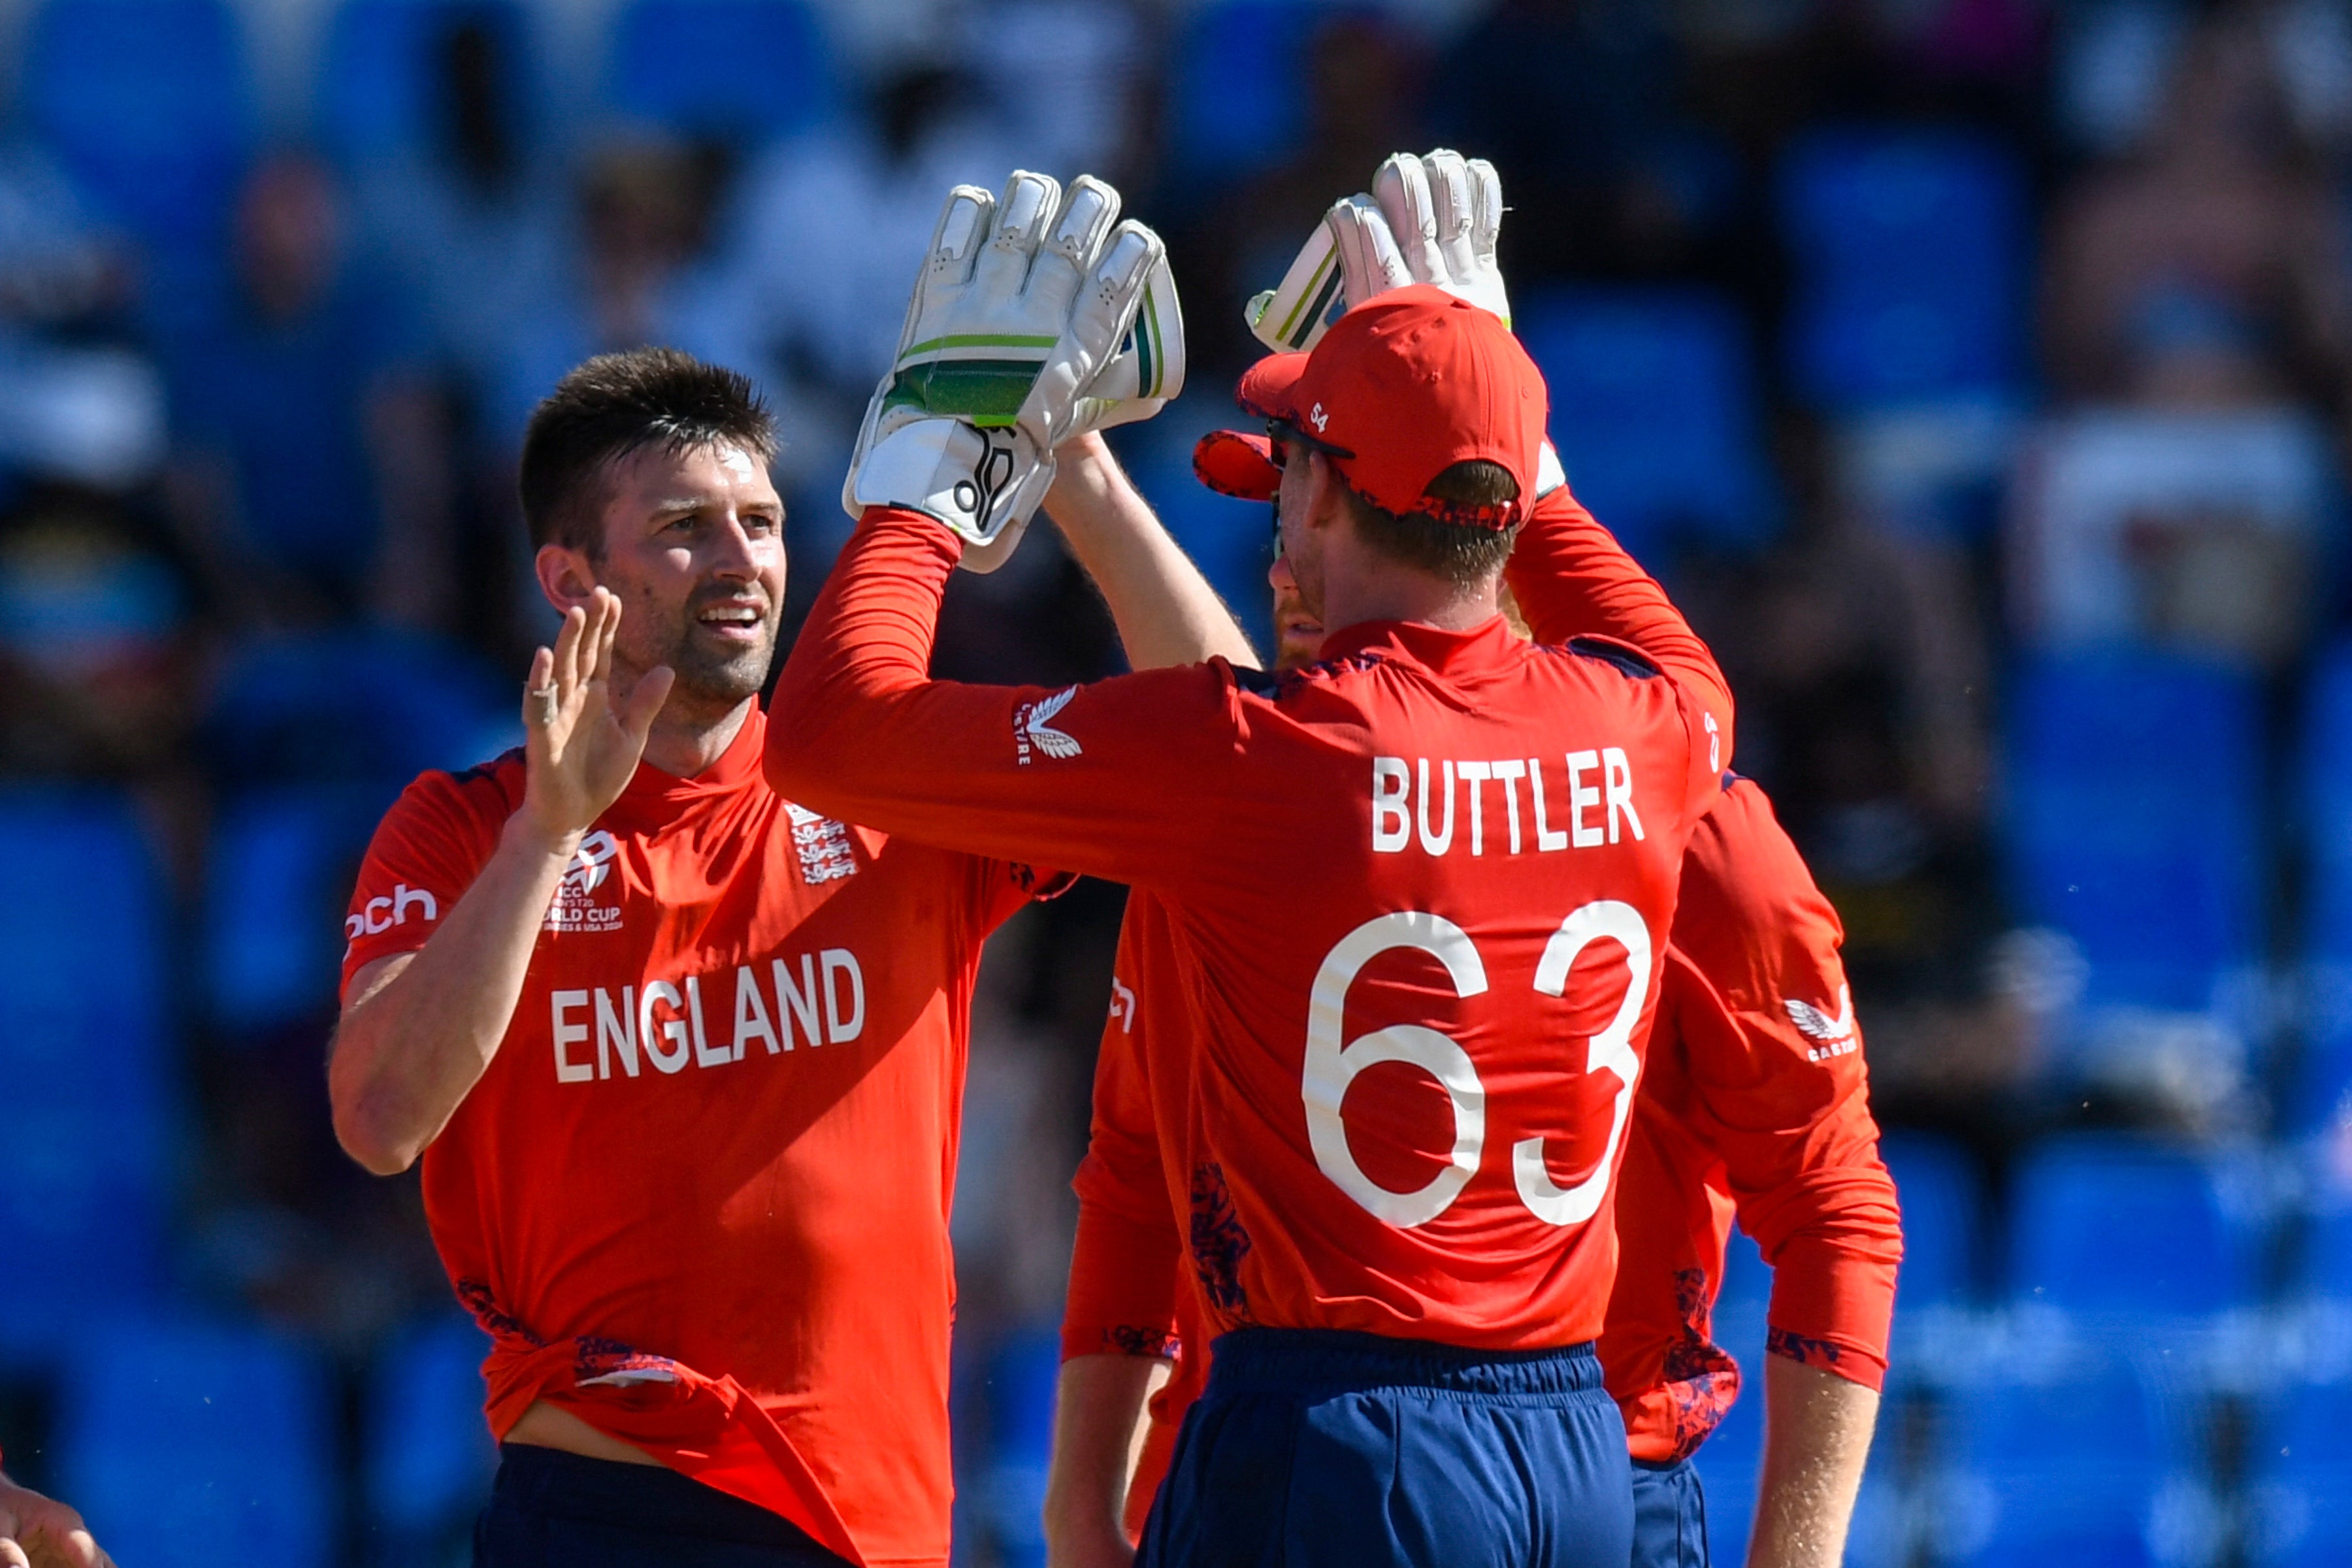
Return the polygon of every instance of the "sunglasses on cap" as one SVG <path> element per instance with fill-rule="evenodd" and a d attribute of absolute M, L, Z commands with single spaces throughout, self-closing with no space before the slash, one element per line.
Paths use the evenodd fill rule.
<path fill-rule="evenodd" d="M 1293 441 L 1331 458 L 1352 459 L 1358 455 L 1351 450 L 1323 440 L 1286 419 L 1274 418 L 1267 421 L 1266 433 L 1271 445 L 1270 459 L 1276 468 L 1286 468 L 1286 442 Z"/>

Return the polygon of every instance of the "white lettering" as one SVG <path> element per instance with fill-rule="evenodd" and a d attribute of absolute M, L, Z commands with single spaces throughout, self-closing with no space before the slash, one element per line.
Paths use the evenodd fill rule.
<path fill-rule="evenodd" d="M 1539 759 L 1529 758 L 1528 766 L 1538 849 L 1540 854 L 1568 849 L 1569 839 L 1566 834 L 1551 829 L 1549 825 Z"/>
<path fill-rule="evenodd" d="M 392 906 L 392 900 L 387 897 L 378 897 L 369 900 L 365 906 L 365 931 L 371 934 L 382 933 L 393 923 L 388 913 Z"/>
<path fill-rule="evenodd" d="M 735 1058 L 730 1047 L 723 1045 L 714 1050 L 709 1046 L 707 1039 L 698 976 L 688 976 L 686 986 L 697 1065 L 706 1068 L 726 1064 Z"/>
<path fill-rule="evenodd" d="M 1375 853 L 1394 853 L 1402 851 L 1408 843 L 1411 826 L 1405 804 L 1410 791 L 1406 764 L 1401 757 L 1374 757 L 1373 762 L 1372 820 L 1372 848 Z M 1393 828 L 1385 825 L 1393 820 Z"/>
<path fill-rule="evenodd" d="M 1601 803 L 1603 795 L 1600 790 L 1583 787 L 1581 781 L 1584 772 L 1600 770 L 1599 753 L 1591 749 L 1568 753 L 1566 758 L 1571 835 L 1572 844 L 1578 848 L 1600 846 L 1603 841 L 1604 834 L 1601 826 L 1587 824 L 1584 814 L 1586 810 Z"/>
<path fill-rule="evenodd" d="M 587 1024 L 569 1022 L 568 1015 L 576 1009 L 584 1009 L 589 1005 L 589 993 L 584 990 L 559 990 L 551 994 L 552 1038 L 557 1080 L 562 1083 L 592 1081 L 595 1075 L 593 1068 L 586 1062 L 572 1062 L 568 1058 L 567 1047 L 587 1041 L 589 1031 Z"/>
<path fill-rule="evenodd" d="M 1527 773 L 1527 763 L 1518 759 L 1501 759 L 1488 763 L 1493 779 L 1506 784 L 1505 802 L 1507 807 L 1509 852 L 1514 855 L 1521 853 L 1522 842 L 1517 783 Z"/>
<path fill-rule="evenodd" d="M 1643 840 L 1644 833 L 1633 802 L 1633 786 L 1628 758 L 1622 748 L 1610 747 L 1602 751 L 1608 820 L 1608 840 L 1612 845 L 1619 842 L 1619 816 L 1621 809 L 1635 841 Z"/>
<path fill-rule="evenodd" d="M 599 1079 L 609 1078 L 610 1055 L 616 1050 L 626 1076 L 632 1078 L 639 1076 L 637 1050 L 637 1013 L 634 986 L 623 986 L 617 1014 L 610 993 L 601 987 L 594 993 Z"/>
<path fill-rule="evenodd" d="M 403 883 L 395 886 L 394 893 L 393 923 L 404 923 L 408 909 L 413 905 L 421 906 L 424 919 L 428 921 L 437 921 L 437 902 L 428 890 L 414 889 Z"/>
<path fill-rule="evenodd" d="M 866 1005 L 862 973 L 854 954 L 845 949 L 826 949 L 821 954 L 824 974 L 824 992 L 828 1043 L 840 1044 L 857 1038 L 863 1030 Z M 850 988 L 850 1009 L 845 1021 L 840 1009 L 837 977 L 846 975 Z"/>
<path fill-rule="evenodd" d="M 738 968 L 736 976 L 734 1022 L 731 1059 L 743 1060 L 747 1042 L 755 1037 L 762 1041 L 768 1054 L 779 1054 L 781 1047 L 753 971 L 748 965 Z"/>
<path fill-rule="evenodd" d="M 796 1020 L 802 1037 L 814 1047 L 823 1044 L 818 1032 L 817 1012 L 818 1005 L 816 970 L 814 956 L 803 954 L 801 959 L 802 981 L 796 987 L 782 958 L 772 961 L 772 971 L 778 996 L 777 1020 L 783 1050 L 793 1050 L 792 1031 Z"/>
<path fill-rule="evenodd" d="M 640 1034 L 646 1058 L 656 1069 L 666 1074 L 675 1074 L 684 1068 L 692 1051 L 688 1022 L 675 1013 L 686 1001 L 677 986 L 667 981 L 656 981 L 646 985 L 640 1005 Z M 661 1021 L 656 1033 L 654 1009 L 657 1001 L 673 1009 L 672 1016 Z M 656 1044 L 657 1038 L 667 1041 L 672 1049 L 667 1052 Z"/>
<path fill-rule="evenodd" d="M 1468 785 L 1466 793 L 1468 798 L 1471 833 L 1471 853 L 1475 856 L 1483 856 L 1483 793 L 1479 786 L 1492 777 L 1489 765 L 1483 762 L 1465 761 L 1454 765 L 1455 776 Z"/>
<path fill-rule="evenodd" d="M 1418 761 L 1419 792 L 1416 812 L 1421 844 L 1424 851 L 1432 855 L 1444 855 L 1451 846 L 1454 826 L 1454 766 L 1451 761 L 1444 761 L 1444 803 L 1442 834 L 1433 836 L 1429 825 L 1429 805 L 1432 794 L 1428 759 L 1421 757 Z"/>

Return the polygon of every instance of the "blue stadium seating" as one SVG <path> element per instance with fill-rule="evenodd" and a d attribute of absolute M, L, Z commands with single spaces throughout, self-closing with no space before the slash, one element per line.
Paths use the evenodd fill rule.
<path fill-rule="evenodd" d="M 2306 1298 L 2352 1303 L 2352 1206 L 2339 1198 L 2334 1206 L 2311 1217 L 2302 1239 L 2295 1279 L 2298 1292 Z"/>
<path fill-rule="evenodd" d="M 1926 1135 L 1895 1133 L 1882 1140 L 1881 1154 L 1896 1184 L 1903 1218 L 1904 1255 L 1898 1283 L 1900 1309 L 1965 1305 L 1972 1299 L 1979 1201 L 1976 1173 L 1965 1152 L 1948 1141 Z"/>
<path fill-rule="evenodd" d="M 977 1500 L 991 1549 L 990 1559 L 1012 1568 L 1044 1568 L 1046 1560 L 1042 1520 L 1060 1358 L 1059 1332 L 1053 1323 L 1034 1323 L 1014 1331 L 991 1351 L 988 1361 L 988 1465 L 981 1479 Z"/>
<path fill-rule="evenodd" d="M 243 44 L 236 20 L 222 0 L 48 0 L 33 20 L 16 73 L 26 119 L 91 196 L 136 233 L 168 251 L 194 251 L 217 241 L 252 132 L 254 111 Z"/>
<path fill-rule="evenodd" d="M 117 1561 L 150 1568 L 207 1568 L 225 1563 L 270 1563 L 276 1568 L 312 1568 L 329 1562 L 333 1527 L 333 1438 L 323 1379 L 309 1353 L 267 1333 L 189 1321 L 131 1319 L 101 1324 L 71 1359 L 63 1384 L 54 1452 L 59 1483 Z"/>
<path fill-rule="evenodd" d="M 829 53 L 817 19 L 799 0 L 632 0 L 614 23 L 606 62 L 606 98 L 611 108 L 685 133 L 753 142 L 797 132 L 819 121 L 834 103 Z"/>
<path fill-rule="evenodd" d="M 1789 357 L 1797 384 L 1824 407 L 1843 410 L 2009 388 L 2020 378 L 2027 326 L 2025 301 L 2030 241 L 2023 172 L 2011 148 L 1974 132 L 1853 127 L 1815 132 L 1790 148 L 1779 173 L 1778 198 L 1782 232 L 1795 260 L 1798 288 L 1790 321 Z"/>
<path fill-rule="evenodd" d="M 2161 1316 L 2211 1313 L 2246 1303 L 2252 1285 L 2250 1240 L 2226 1212 L 2213 1170 L 2196 1155 L 2126 1135 L 2079 1134 L 2052 1139 L 2036 1149 L 2017 1171 L 2011 1196 L 2009 1289 L 2012 1298 L 2074 1311 Z"/>
<path fill-rule="evenodd" d="M 2090 964 L 2085 1003 L 2203 1011 L 2216 1005 L 2218 987 L 2258 952 L 2262 859 L 2257 694 L 2252 676 L 2219 664 L 2164 654 L 2115 651 L 2053 657 L 2028 663 L 2015 674 L 2007 731 L 2009 819 L 2005 847 L 2017 901 L 2032 921 L 2072 935 Z"/>
<path fill-rule="evenodd" d="M 1274 164 L 1297 149 L 1306 132 L 1307 95 L 1301 85 L 1316 28 L 1333 13 L 1330 7 L 1291 0 L 1223 0 L 1197 9 L 1181 26 L 1168 89 L 1171 142 L 1174 159 L 1181 168 L 1250 172 Z"/>
<path fill-rule="evenodd" d="M 458 26 L 471 24 L 488 33 L 512 75 L 505 100 L 509 109 L 533 101 L 532 50 L 529 19 L 515 0 L 346 0 L 332 18 L 319 73 L 313 117 L 320 143 L 348 163 L 435 152 L 442 119 L 439 51 Z"/>
<path fill-rule="evenodd" d="M 369 1373 L 362 1482 L 370 1523 L 400 1549 L 384 1554 L 384 1561 L 428 1561 L 433 1542 L 446 1539 L 485 1504 L 498 1456 L 483 1417 L 485 1386 L 479 1372 L 489 1341 L 471 1320 L 453 1310 L 411 1327 L 384 1348 Z"/>
<path fill-rule="evenodd" d="M 2291 1568 L 2352 1562 L 2352 1424 L 2344 1420 L 2344 1385 L 2295 1385 L 2276 1391 L 2264 1405 L 2248 1450 L 2248 1486 L 2252 1526 L 2249 1560 L 2262 1568 Z"/>
<path fill-rule="evenodd" d="M 1952 1476 L 1936 1521 L 1942 1563 L 1997 1568 L 2156 1568 L 2148 1531 L 2173 1455 L 2138 1384 L 2120 1368 L 2090 1364 L 2048 1381 L 1994 1377 L 1966 1380 L 1950 1391 L 1945 1432 Z"/>
<path fill-rule="evenodd" d="M 1730 301 L 1699 290 L 1590 289 L 1532 292 L 1514 300 L 1515 326 L 1549 385 L 1551 435 L 1578 497 L 1654 571 L 1677 535 L 1732 547 L 1760 544 L 1778 531 L 1780 504 L 1762 457 L 1751 352 L 1746 328 Z"/>
<path fill-rule="evenodd" d="M 156 1283 L 176 1088 L 173 1074 L 163 939 L 165 903 L 142 826 L 129 802 L 101 791 L 50 792 L 21 787 L 0 792 L 0 1079 L 8 1110 L 6 1137 L 0 1137 L 0 1238 L 15 1259 L 0 1289 L 0 1356 L 47 1354 L 96 1306 L 144 1296 Z"/>
<path fill-rule="evenodd" d="M 357 866 L 388 799 L 381 789 L 329 784 L 257 790 L 226 803 L 215 821 L 211 847 L 200 957 L 208 1018 L 232 1042 L 316 1016 L 333 1008 L 342 940 L 340 930 Z"/>
<path fill-rule="evenodd" d="M 2352 1110 L 2352 790 L 2345 786 L 2352 775 L 2352 641 L 2332 647 L 2318 659 L 2308 687 L 2303 716 L 2298 812 L 2308 880 L 2302 942 L 2311 982 L 2312 1005 L 2301 1068 L 2280 1108 L 2282 1127 L 2292 1131 L 2308 1131 Z"/>

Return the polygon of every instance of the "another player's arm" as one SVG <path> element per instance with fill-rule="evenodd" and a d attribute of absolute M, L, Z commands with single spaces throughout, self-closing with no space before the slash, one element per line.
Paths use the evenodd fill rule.
<path fill-rule="evenodd" d="M 1750 1536 L 1748 1568 L 1839 1568 L 1880 1405 L 1880 1391 L 1774 1353 L 1766 1357 L 1765 1380 L 1767 1433 L 1756 1520 Z"/>
<path fill-rule="evenodd" d="M 1137 919 L 1143 895 L 1134 897 L 1122 929 L 1111 1005 L 1097 1058 L 1088 1150 L 1075 1180 L 1080 1211 L 1063 1324 L 1063 1352 L 1045 1512 L 1049 1568 L 1123 1568 L 1133 1557 L 1124 1527 L 1126 1505 L 1149 1425 L 1147 1402 L 1169 1373 L 1181 1247 L 1162 1168 L 1144 1051 L 1144 1014 L 1130 985 L 1142 974 L 1139 948 L 1150 939 L 1150 922 Z"/>
<path fill-rule="evenodd" d="M 1153 513 L 1098 434 L 1087 434 L 1057 448 L 1057 475 L 1044 505 L 1079 563 L 1108 603 L 1131 667 L 1139 669 L 1196 663 L 1219 656 L 1242 668 L 1260 663 L 1233 615 Z"/>
<path fill-rule="evenodd" d="M 1257 820 L 1237 798 L 1234 757 L 1247 743 L 1242 698 L 1232 668 L 1221 663 L 1139 672 L 1060 691 L 933 680 L 928 674 L 941 595 L 961 554 L 958 538 L 921 513 L 869 507 L 806 620 L 772 698 L 765 763 L 767 777 L 781 794 L 829 815 L 921 842 L 1135 884 L 1164 885 L 1198 877 L 1205 858 L 1255 855 Z M 1202 823 L 1224 824 L 1222 835 L 1205 834 Z"/>
<path fill-rule="evenodd" d="M 583 836 L 631 778 L 671 680 L 667 668 L 651 672 L 623 702 L 609 694 L 612 647 L 621 613 L 620 601 L 599 589 L 593 613 L 570 611 L 553 649 L 539 649 L 525 695 L 528 769 L 525 803 L 504 825 L 496 850 L 420 949 L 379 959 L 352 974 L 330 1057 L 329 1083 L 337 1140 L 354 1160 L 378 1175 L 404 1171 L 440 1131 L 491 1062 L 509 1027 L 546 911 Z"/>
<path fill-rule="evenodd" d="M 1774 1274 L 1768 1321 L 1766 1453 L 1750 1568 L 1834 1568 L 1860 1484 L 1884 1379 L 1902 1228 L 1895 1187 L 1879 1157 L 1859 1036 L 1838 953 L 1839 924 L 1758 789 L 1747 784 L 1727 791 L 1696 836 L 1685 862 L 1675 944 L 1720 995 L 1730 1027 L 1684 1030 L 1695 1096 L 1694 1126 L 1724 1160 L 1742 1227 L 1756 1238 Z"/>
<path fill-rule="evenodd" d="M 1674 679 L 1698 710 L 1692 744 L 1711 795 L 1715 778 L 1732 760 L 1734 704 L 1726 679 L 1712 653 L 1658 585 L 1563 484 L 1538 498 L 1506 566 L 1506 579 L 1538 643 L 1557 644 L 1580 636 L 1605 636 L 1634 646 Z"/>

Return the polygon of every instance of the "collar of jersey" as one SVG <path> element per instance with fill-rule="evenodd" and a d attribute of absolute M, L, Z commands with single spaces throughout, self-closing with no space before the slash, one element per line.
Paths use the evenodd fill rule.
<path fill-rule="evenodd" d="M 1448 630 L 1415 621 L 1374 621 L 1360 623 L 1328 635 L 1319 651 L 1320 661 L 1330 661 L 1367 653 L 1403 656 L 1442 675 L 1494 668 L 1507 661 L 1523 646 L 1499 612 L 1482 624 L 1467 630 Z"/>
<path fill-rule="evenodd" d="M 710 766 L 691 776 L 679 777 L 642 761 L 615 806 L 625 813 L 656 823 L 700 800 L 733 794 L 761 782 L 765 714 L 755 705 L 728 748 Z"/>

